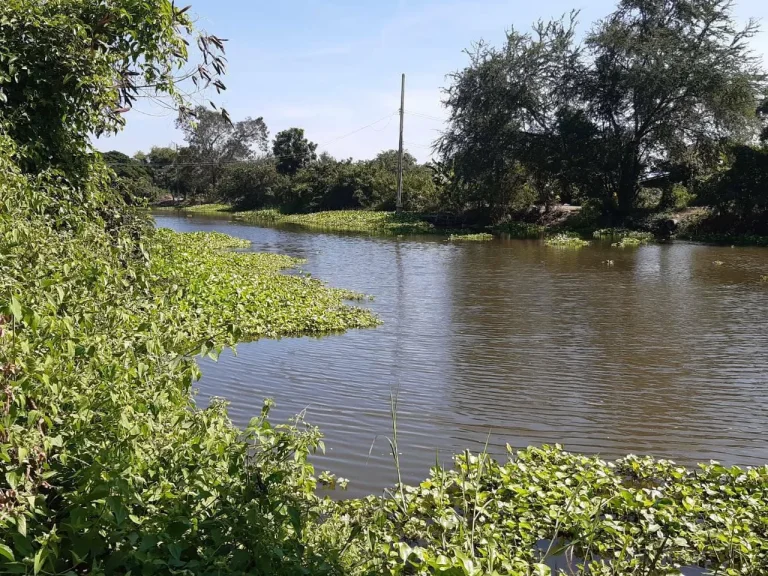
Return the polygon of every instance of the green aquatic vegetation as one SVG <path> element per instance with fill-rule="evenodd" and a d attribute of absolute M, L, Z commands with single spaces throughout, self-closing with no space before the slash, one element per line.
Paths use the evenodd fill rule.
<path fill-rule="evenodd" d="M 648 242 L 644 239 L 627 236 L 622 238 L 619 242 L 611 244 L 612 247 L 624 248 L 631 247 L 638 247 Z"/>
<path fill-rule="evenodd" d="M 636 246 L 643 243 L 653 241 L 654 237 L 652 233 L 632 230 L 621 228 L 606 228 L 604 229 L 600 229 L 593 232 L 593 238 L 600 239 L 609 238 L 619 240 L 616 244 L 621 244 L 621 240 L 628 239 L 627 246 Z"/>
<path fill-rule="evenodd" d="M 224 346 L 258 337 L 324 333 L 378 323 L 369 311 L 344 305 L 356 293 L 329 288 L 309 277 L 282 273 L 301 262 L 288 256 L 237 252 L 249 243 L 221 234 L 152 231 L 139 217 L 111 230 L 93 214 L 49 212 L 57 204 L 23 174 L 0 170 L 0 259 L 4 272 L 0 279 L 0 483 L 0 573 L 40 573 L 231 574 L 546 574 L 547 556 L 569 556 L 595 574 L 673 574 L 681 566 L 703 565 L 725 573 L 761 575 L 768 560 L 768 467 L 741 469 L 709 464 L 692 471 L 665 461 L 630 457 L 612 463 L 547 447 L 511 452 L 508 463 L 466 453 L 457 456 L 454 470 L 435 467 L 425 481 L 411 487 L 399 482 L 386 496 L 334 501 L 320 495 L 319 486 L 344 488 L 348 480 L 316 472 L 307 457 L 323 447 L 320 432 L 300 418 L 281 426 L 269 423 L 270 402 L 243 431 L 232 426 L 222 402 L 200 411 L 189 393 L 200 371 L 192 355 L 215 355 Z M 393 459 L 398 464 L 396 405 L 393 400 Z"/>
<path fill-rule="evenodd" d="M 428 234 L 447 234 L 448 231 L 437 229 L 418 214 L 360 210 L 345 210 L 329 211 L 300 214 L 285 214 L 276 209 L 265 209 L 245 211 L 235 211 L 229 205 L 210 204 L 197 206 L 180 208 L 184 211 L 202 213 L 229 212 L 235 219 L 257 223 L 298 226 L 306 229 L 323 231 L 395 235 Z"/>
<path fill-rule="evenodd" d="M 185 210 L 189 212 L 198 213 L 212 213 L 227 212 L 231 212 L 231 206 L 224 204 L 210 203 L 212 204 L 205 204 L 189 206 Z"/>
<path fill-rule="evenodd" d="M 258 222 L 264 222 L 295 225 L 308 229 L 326 231 L 383 234 L 395 235 L 416 234 L 427 234 L 436 232 L 434 226 L 414 214 L 377 211 L 351 210 L 328 211 L 304 214 L 282 214 L 275 210 L 261 210 L 249 212 L 240 212 L 236 213 L 237 218 Z"/>
<path fill-rule="evenodd" d="M 670 462 L 630 456 L 614 462 L 565 452 L 559 446 L 510 451 L 509 462 L 498 462 L 485 454 L 473 455 L 468 452 L 455 457 L 455 469 L 432 468 L 430 477 L 416 486 L 404 486 L 391 497 L 341 501 L 324 534 L 339 544 L 348 542 L 348 557 L 358 574 L 551 574 L 545 563 L 555 557 L 574 559 L 573 573 L 605 574 L 638 575 L 678 574 L 681 566 L 707 566 L 712 572 L 763 575 L 768 556 L 764 519 L 768 513 L 768 466 L 754 469 L 728 468 L 713 463 L 691 470 Z"/>
<path fill-rule="evenodd" d="M 196 213 L 214 213 L 231 212 L 232 208 L 230 205 L 217 203 L 208 203 L 204 204 L 183 206 L 156 206 L 151 209 L 158 211 L 180 211 Z"/>
<path fill-rule="evenodd" d="M 99 204 L 105 173 L 96 165 L 87 181 L 69 189 L 54 175 L 26 176 L 12 163 L 0 133 L 0 378 L 0 573 L 187 574 L 262 574 L 327 573 L 331 559 L 304 535 L 304 528 L 323 510 L 308 455 L 322 447 L 319 432 L 299 419 L 282 427 L 267 422 L 268 408 L 243 431 L 233 427 L 220 400 L 204 410 L 197 409 L 190 391 L 200 372 L 193 356 L 210 355 L 244 340 L 307 334 L 317 335 L 379 324 L 372 312 L 343 303 L 353 293 L 333 289 L 312 278 L 282 273 L 300 262 L 286 256 L 232 251 L 249 243 L 221 234 L 178 234 L 165 230 L 153 231 L 145 217 L 118 205 Z"/>
<path fill-rule="evenodd" d="M 235 212 L 235 218 L 250 221 L 262 223 L 268 222 L 269 223 L 274 223 L 280 221 L 284 216 L 278 209 L 262 209 L 260 210 L 256 210 L 241 212 Z"/>
<path fill-rule="evenodd" d="M 493 239 L 495 237 L 491 234 L 487 233 L 469 233 L 463 234 L 459 233 L 457 234 L 451 234 L 448 240 L 455 241 L 488 241 Z"/>
<path fill-rule="evenodd" d="M 590 242 L 582 239 L 578 236 L 565 233 L 560 233 L 548 238 L 545 240 L 546 246 L 559 247 L 566 247 L 579 248 L 589 246 Z"/>
<path fill-rule="evenodd" d="M 768 275 L 763 275 L 762 277 L 761 275 L 760 281 L 764 283 L 768 283 Z"/>

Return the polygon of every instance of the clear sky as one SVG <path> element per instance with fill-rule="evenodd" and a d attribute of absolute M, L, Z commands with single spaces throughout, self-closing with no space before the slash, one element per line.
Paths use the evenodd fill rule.
<path fill-rule="evenodd" d="M 464 67 L 468 59 L 462 51 L 481 38 L 499 46 L 508 27 L 527 28 L 536 20 L 557 17 L 573 8 L 580 9 L 580 31 L 585 31 L 595 20 L 611 12 L 615 3 L 608 0 L 392 0 L 385 2 L 370 0 L 280 0 L 273 2 L 246 0 L 191 0 L 199 27 L 228 40 L 227 46 L 228 72 L 224 80 L 228 89 L 213 100 L 227 108 L 233 120 L 263 116 L 272 136 L 282 129 L 297 126 L 305 129 L 308 137 L 336 157 L 370 158 L 383 149 L 397 148 L 400 73 L 407 74 L 405 138 L 407 150 L 422 161 L 430 157 L 430 145 L 439 133 L 445 113 L 441 105 L 441 88 L 447 85 L 446 74 Z M 174 127 L 174 114 L 143 100 L 128 116 L 128 127 L 116 137 L 95 141 L 100 150 L 116 149 L 131 154 L 155 145 L 183 144 L 183 137 Z M 755 49 L 768 56 L 768 0 L 740 0 L 733 11 L 740 21 L 755 16 L 766 28 L 754 42 Z"/>

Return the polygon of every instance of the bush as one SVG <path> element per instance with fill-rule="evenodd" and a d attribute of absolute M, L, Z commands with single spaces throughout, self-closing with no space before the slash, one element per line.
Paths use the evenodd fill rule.
<path fill-rule="evenodd" d="M 253 162 L 232 164 L 227 166 L 223 172 L 217 188 L 217 193 L 221 200 L 230 203 L 238 209 L 253 209 L 277 205 L 288 179 L 278 173 L 275 162 L 268 158 Z"/>
<path fill-rule="evenodd" d="M 733 163 L 728 170 L 717 175 L 706 188 L 705 199 L 721 213 L 736 216 L 746 225 L 755 231 L 768 231 L 765 217 L 768 213 L 768 149 L 761 149 L 745 146 L 738 146 L 733 149 Z"/>

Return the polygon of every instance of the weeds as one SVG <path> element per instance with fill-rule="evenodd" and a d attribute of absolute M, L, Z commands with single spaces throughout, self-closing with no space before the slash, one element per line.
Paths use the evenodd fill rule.
<path fill-rule="evenodd" d="M 565 233 L 561 233 L 554 236 L 547 238 L 545 242 L 547 246 L 558 247 L 580 248 L 590 245 L 590 242 L 586 241 L 575 235 Z"/>
<path fill-rule="evenodd" d="M 488 233 L 469 233 L 465 234 L 451 234 L 448 240 L 455 241 L 488 241 L 493 240 L 494 236 Z"/>
<path fill-rule="evenodd" d="M 306 214 L 283 214 L 275 210 L 260 210 L 248 212 L 236 212 L 235 216 L 239 219 L 255 222 L 267 222 L 273 224 L 287 224 L 313 230 L 344 232 L 386 234 L 390 235 L 423 234 L 435 233 L 435 229 L 433 225 L 421 219 L 418 215 L 405 213 L 399 214 L 392 212 L 353 210 L 346 210 L 319 212 Z"/>

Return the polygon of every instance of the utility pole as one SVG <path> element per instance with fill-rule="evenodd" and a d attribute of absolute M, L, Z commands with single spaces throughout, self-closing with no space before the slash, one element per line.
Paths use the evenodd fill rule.
<path fill-rule="evenodd" d="M 400 119 L 399 140 L 398 165 L 398 184 L 397 188 L 396 213 L 402 212 L 403 171 L 403 142 L 404 120 L 405 85 L 405 74 L 402 74 L 401 93 Z"/>

